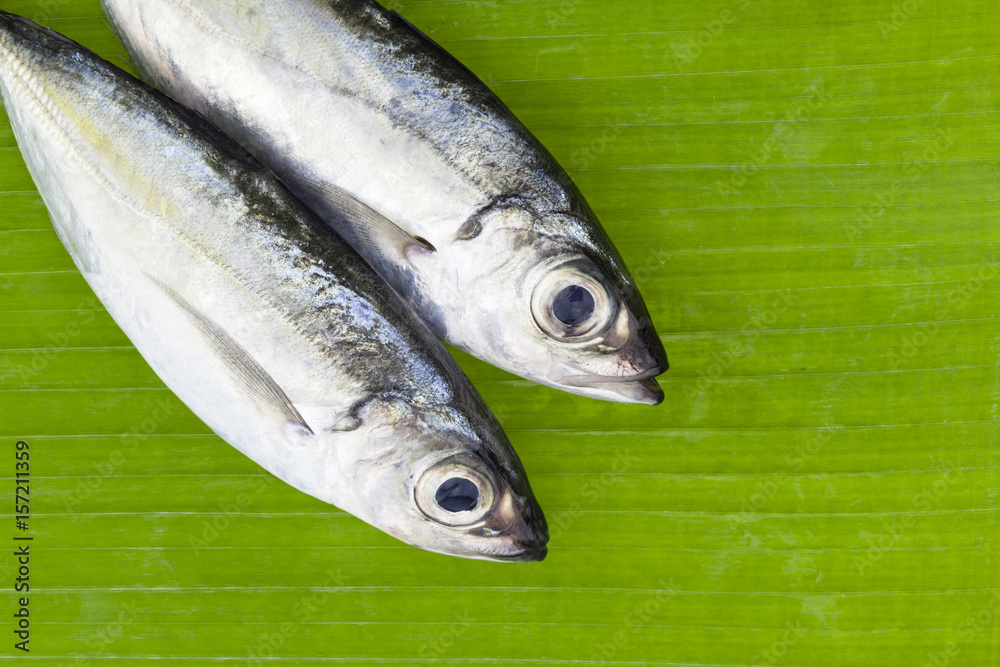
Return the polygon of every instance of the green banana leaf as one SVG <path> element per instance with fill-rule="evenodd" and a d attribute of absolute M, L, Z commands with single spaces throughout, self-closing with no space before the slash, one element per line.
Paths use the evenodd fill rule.
<path fill-rule="evenodd" d="M 32 658 L 32 665 L 241 664 L 736 665 L 996 667 L 1000 662 L 1000 318 L 1000 175 L 1000 7 L 994 2 L 735 0 L 680 2 L 586 0 L 396 0 L 389 3 L 483 78 L 571 172 L 631 266 L 672 359 L 661 407 L 613 405 L 534 386 L 460 354 L 460 362 L 500 418 L 521 456 L 553 529 L 550 556 L 539 564 L 470 562 L 419 551 L 277 481 L 207 430 L 157 379 L 94 298 L 55 236 L 5 120 L 0 125 L 0 449 L 6 490 L 0 633 L 3 659 Z M 0 8 L 34 18 L 128 67 L 96 0 L 8 0 Z M 15 547 L 30 535 L 30 654 L 16 648 Z M 28 531 L 14 524 L 16 441 L 29 442 L 32 466 Z"/>

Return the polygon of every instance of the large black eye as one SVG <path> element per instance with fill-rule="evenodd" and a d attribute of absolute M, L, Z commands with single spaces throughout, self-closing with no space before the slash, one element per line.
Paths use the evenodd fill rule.
<path fill-rule="evenodd" d="M 569 285 L 558 293 L 553 302 L 553 313 L 558 320 L 568 326 L 575 326 L 583 323 L 590 319 L 594 312 L 596 306 L 594 297 L 587 289 L 579 285 Z"/>
<path fill-rule="evenodd" d="M 479 498 L 479 491 L 475 483 L 468 479 L 456 477 L 447 480 L 439 486 L 435 495 L 435 499 L 439 506 L 449 512 L 455 513 L 467 511 L 475 507 Z"/>

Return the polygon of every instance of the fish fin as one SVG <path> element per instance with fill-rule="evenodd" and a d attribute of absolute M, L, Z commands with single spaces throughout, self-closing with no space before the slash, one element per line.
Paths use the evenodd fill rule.
<path fill-rule="evenodd" d="M 412 261 L 415 254 L 430 253 L 436 252 L 436 248 L 427 240 L 409 233 L 384 215 L 349 192 L 333 184 L 319 183 L 296 176 L 287 177 L 294 189 L 306 191 L 313 201 L 323 202 L 331 213 L 340 215 L 347 229 L 338 229 L 346 239 L 366 256 L 384 256 L 386 247 L 392 248 L 403 258 Z"/>
<path fill-rule="evenodd" d="M 243 391 L 254 401 L 281 414 L 292 431 L 302 435 L 315 435 L 312 430 L 281 388 L 267 372 L 243 347 L 215 322 L 201 312 L 176 291 L 151 275 L 144 272 L 146 276 L 160 288 L 168 297 L 191 317 L 199 331 L 206 337 L 210 345 L 233 371 L 240 384 Z"/>

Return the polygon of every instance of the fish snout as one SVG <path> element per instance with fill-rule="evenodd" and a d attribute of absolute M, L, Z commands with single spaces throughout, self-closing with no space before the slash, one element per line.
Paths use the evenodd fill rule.
<path fill-rule="evenodd" d="M 548 525 L 540 506 L 534 496 L 530 495 L 518 499 L 519 510 L 518 519 L 507 531 L 508 546 L 506 555 L 500 556 L 500 560 L 512 562 L 534 562 L 543 560 L 547 554 L 547 544 L 550 539 Z"/>
<path fill-rule="evenodd" d="M 669 368 L 669 362 L 665 348 L 652 323 L 648 317 L 644 317 L 638 324 L 636 332 L 636 340 L 639 341 L 646 354 L 645 369 L 641 372 L 648 373 L 652 377 L 666 372 Z"/>
<path fill-rule="evenodd" d="M 669 363 L 665 349 L 648 317 L 636 323 L 631 335 L 622 347 L 614 351 L 596 355 L 564 366 L 563 372 L 552 379 L 555 385 L 568 391 L 586 396 L 617 402 L 657 405 L 663 401 L 664 393 L 655 378 L 669 369 Z"/>

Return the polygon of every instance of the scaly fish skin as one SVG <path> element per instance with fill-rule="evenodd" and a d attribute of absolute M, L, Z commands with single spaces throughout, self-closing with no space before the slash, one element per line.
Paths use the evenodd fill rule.
<path fill-rule="evenodd" d="M 97 296 L 157 374 L 214 432 L 292 486 L 337 506 L 414 546 L 465 557 L 504 560 L 537 560 L 544 557 L 547 528 L 518 459 L 494 417 L 433 334 L 372 269 L 270 173 L 207 122 L 74 43 L 24 19 L 0 11 L 0 93 L 28 167 L 49 210 L 56 231 Z M 466 504 L 451 512 L 435 502 L 442 484 L 453 478 L 468 480 L 440 502 Z"/>
<path fill-rule="evenodd" d="M 484 83 L 424 35 L 371 0 L 101 0 L 107 14 L 139 67 L 154 84 L 206 115 L 258 157 L 331 224 L 402 294 L 441 338 L 493 364 L 530 379 L 571 392 L 613 401 L 659 403 L 664 395 L 653 377 L 667 369 L 666 355 L 631 275 L 585 200 L 553 158 Z M 369 205 L 399 228 L 343 213 L 345 191 Z"/>

